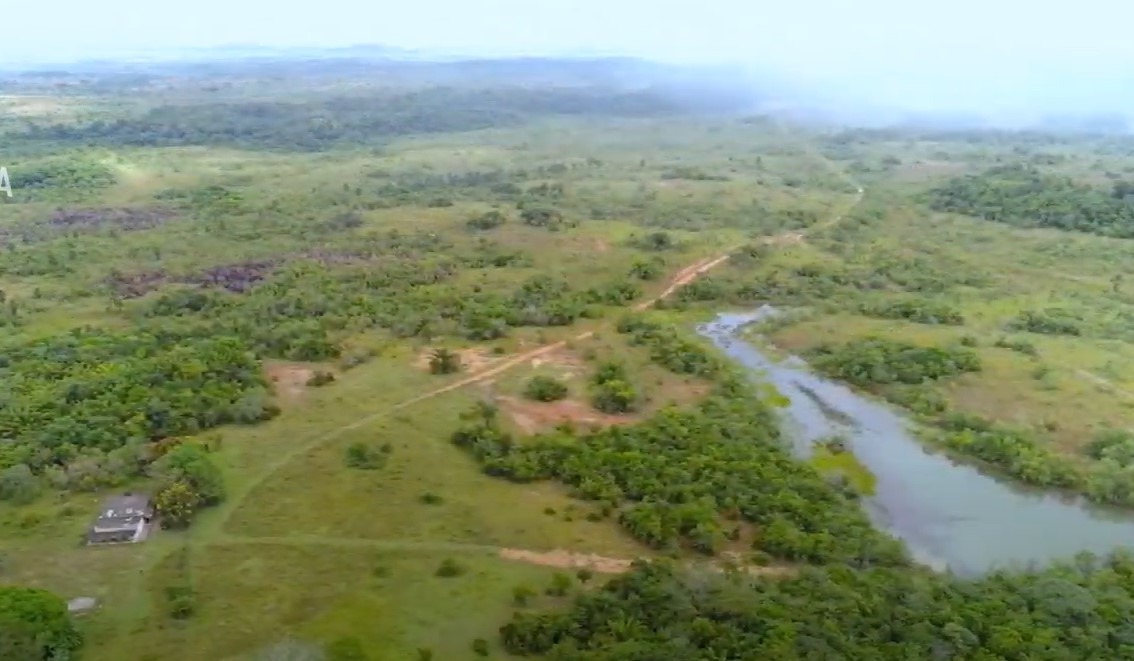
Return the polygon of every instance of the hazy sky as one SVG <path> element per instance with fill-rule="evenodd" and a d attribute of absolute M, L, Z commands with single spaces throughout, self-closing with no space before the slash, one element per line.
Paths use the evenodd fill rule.
<path fill-rule="evenodd" d="M 35 0 L 0 0 L 0 63 L 47 57 L 100 56 L 127 49 L 199 47 L 239 43 L 273 45 L 340 45 L 378 43 L 413 48 L 472 49 L 510 54 L 602 50 L 673 60 L 724 60 L 763 64 L 790 73 L 860 80 L 893 94 L 937 96 L 943 85 L 992 94 L 1025 86 L 1039 94 L 1045 80 L 1056 75 L 1078 83 L 1088 95 L 1108 90 L 1119 67 L 1134 66 L 1134 39 L 1128 35 L 1134 20 L 1134 4 L 1115 0 L 937 0 L 929 4 L 904 0 L 409 0 Z"/>
<path fill-rule="evenodd" d="M 922 3 L 905 0 L 512 0 L 84 0 L 35 0 L 28 2 L 0 2 L 0 52 L 6 59 L 28 54 L 93 52 L 122 47 L 206 46 L 239 42 L 285 45 L 327 45 L 366 42 L 415 47 L 469 47 L 536 50 L 578 48 L 618 49 L 677 58 L 746 58 L 786 52 L 825 66 L 871 62 L 966 63 L 992 54 L 1005 61 L 1066 56 L 1129 59 L 1134 53 L 1129 31 L 1134 8 L 1118 0 L 1087 0 L 1039 2 L 1032 0 L 953 0 Z"/>

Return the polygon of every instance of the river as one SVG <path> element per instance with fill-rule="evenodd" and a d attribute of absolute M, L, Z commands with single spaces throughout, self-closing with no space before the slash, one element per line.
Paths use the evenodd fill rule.
<path fill-rule="evenodd" d="M 1124 546 L 1134 548 L 1134 514 L 1097 507 L 1063 494 L 1030 490 L 1001 480 L 926 448 L 911 431 L 912 423 L 892 407 L 852 391 L 848 386 L 816 376 L 797 358 L 776 362 L 737 335 L 740 328 L 778 313 L 768 305 L 750 313 L 724 313 L 697 329 L 730 357 L 758 375 L 791 401 L 784 411 L 785 431 L 799 457 L 806 457 L 814 440 L 837 434 L 847 439 L 849 450 L 877 477 L 875 494 L 862 500 L 874 524 L 905 542 L 918 561 L 962 575 L 975 575 L 997 568 L 1041 565 L 1085 551 L 1104 553 Z"/>

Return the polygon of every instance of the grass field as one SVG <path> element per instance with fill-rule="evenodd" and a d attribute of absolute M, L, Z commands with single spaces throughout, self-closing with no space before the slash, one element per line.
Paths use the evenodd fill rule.
<path fill-rule="evenodd" d="M 708 390 L 708 383 L 662 370 L 612 329 L 620 311 L 609 306 L 598 316 L 567 327 L 521 328 L 488 343 L 442 337 L 401 339 L 378 328 L 338 336 L 347 347 L 374 352 L 370 361 L 346 371 L 339 363 L 268 360 L 265 365 L 282 413 L 270 422 L 203 433 L 224 476 L 227 496 L 221 505 L 203 511 L 187 531 L 158 530 L 145 544 L 87 549 L 80 541 L 107 488 L 91 493 L 54 493 L 26 506 L 0 504 L 4 581 L 45 587 L 63 596 L 97 596 L 101 607 L 80 620 L 87 638 L 83 659 L 242 659 L 289 637 L 326 643 L 357 640 L 370 659 L 406 659 L 427 648 L 439 659 L 474 658 L 472 640 L 488 638 L 511 616 L 515 586 L 533 587 L 532 609 L 556 602 L 543 591 L 570 553 L 618 561 L 654 554 L 609 520 L 587 520 L 592 507 L 553 483 L 514 484 L 490 477 L 448 440 L 461 412 L 486 398 L 500 406 L 510 429 L 521 436 L 566 422 L 582 427 L 632 423 L 669 404 L 690 405 Z M 167 278 L 188 277 L 206 268 L 278 259 L 315 247 L 332 252 L 395 232 L 444 237 L 447 253 L 514 252 L 531 258 L 525 267 L 459 269 L 451 286 L 505 292 L 537 273 L 563 278 L 576 288 L 622 281 L 634 260 L 656 259 L 661 276 L 641 283 L 640 301 L 661 294 L 681 268 L 722 254 L 732 245 L 782 230 L 776 210 L 799 209 L 825 218 L 845 200 L 844 185 L 794 137 L 777 129 L 629 121 L 600 125 L 561 121 L 525 128 L 406 138 L 375 151 L 281 154 L 199 147 L 88 149 L 78 157 L 113 180 L 112 186 L 59 193 L 40 189 L 3 208 L 9 227 L 40 227 L 35 239 L 8 253 L 0 288 L 22 304 L 14 337 L 31 339 L 86 325 L 129 332 L 156 294 L 115 300 L 107 279 L 161 271 Z M 477 171 L 551 168 L 526 184 L 563 183 L 567 194 L 551 200 L 576 225 L 559 232 L 512 222 L 489 232 L 470 232 L 466 219 L 503 205 L 477 190 L 460 192 L 444 205 L 384 202 L 381 186 Z M 36 224 L 54 208 L 149 208 L 178 191 L 190 193 L 217 185 L 239 196 L 225 212 L 210 207 L 141 229 L 100 227 L 55 233 Z M 625 364 L 639 387 L 642 408 L 630 415 L 608 416 L 591 409 L 589 379 L 597 364 L 611 359 Z M 541 374 L 564 379 L 571 391 L 566 401 L 539 405 L 521 395 L 528 377 Z M 354 443 L 389 447 L 389 460 L 378 470 L 349 469 L 344 464 L 346 449 Z M 421 358 L 437 345 L 461 350 L 467 369 L 451 376 L 432 375 Z M 346 234 L 315 234 L 310 227 L 348 209 L 360 219 Z M 169 589 L 191 588 L 194 614 L 183 620 L 171 616 Z M 653 254 L 640 248 L 641 237 L 661 231 L 671 245 Z M 16 170 L 58 162 L 61 156 L 29 155 L 9 165 Z M 722 174 L 719 180 L 688 180 L 671 174 L 676 167 Z M 549 554 L 537 563 L 501 558 L 504 549 Z M 304 385 L 317 369 L 335 372 L 336 382 L 322 388 Z M 444 560 L 453 560 L 465 571 L 456 577 L 434 575 Z M 516 358 L 562 340 L 559 350 Z M 127 488 L 153 489 L 143 478 Z"/>

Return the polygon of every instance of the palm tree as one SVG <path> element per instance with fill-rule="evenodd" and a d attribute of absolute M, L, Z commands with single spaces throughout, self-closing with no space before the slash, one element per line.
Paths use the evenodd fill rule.
<path fill-rule="evenodd" d="M 446 348 L 439 348 L 432 352 L 429 363 L 431 373 L 436 374 L 451 374 L 459 371 L 462 367 L 459 354 Z"/>

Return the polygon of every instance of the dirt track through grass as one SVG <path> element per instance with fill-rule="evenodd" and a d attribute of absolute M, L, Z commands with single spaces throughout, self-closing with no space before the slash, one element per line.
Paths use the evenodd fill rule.
<path fill-rule="evenodd" d="M 311 438 L 287 452 L 280 455 L 246 486 L 242 493 L 229 504 L 225 518 L 217 522 L 218 529 L 223 529 L 227 517 L 238 508 L 248 494 L 287 464 L 320 445 L 336 439 L 348 432 L 365 426 L 407 408 L 449 392 L 485 381 L 515 367 L 528 363 L 534 359 L 566 347 L 570 341 L 580 341 L 592 337 L 595 331 L 584 331 L 570 339 L 549 344 L 513 356 L 493 366 L 446 385 L 421 394 L 360 418 L 352 422 Z M 721 255 L 703 259 L 678 271 L 662 293 L 638 305 L 635 309 L 642 310 L 671 295 L 679 289 L 728 259 L 731 251 Z"/>
<path fill-rule="evenodd" d="M 240 495 L 231 502 L 223 519 L 215 523 L 218 531 L 222 531 L 229 516 L 238 509 L 246 497 L 278 471 L 304 454 L 353 430 L 360 428 L 415 405 L 456 390 L 483 382 L 513 368 L 566 347 L 572 341 L 581 341 L 593 336 L 595 331 L 583 331 L 569 340 L 554 342 L 508 358 L 497 364 L 441 387 L 434 389 L 362 417 L 350 423 L 313 437 L 282 454 L 249 483 Z M 216 541 L 220 543 L 262 543 L 305 544 L 399 550 L 426 550 L 454 552 L 495 553 L 506 559 L 537 564 L 548 564 L 544 554 L 520 549 L 507 549 L 493 546 L 442 542 L 434 543 L 403 540 L 374 540 L 324 537 L 320 536 L 270 537 L 241 536 L 218 532 Z M 679 270 L 661 293 L 634 306 L 637 311 L 645 310 L 727 261 L 738 246 L 733 246 L 722 254 L 701 259 Z M 826 229 L 838 223 L 863 200 L 865 189 L 828 159 L 812 149 L 812 154 L 823 161 L 858 190 L 848 206 L 825 222 L 810 229 Z M 600 571 L 617 567 L 629 567 L 629 559 L 603 558 L 591 563 L 586 557 L 569 554 L 571 562 Z M 805 240 L 806 231 L 786 232 L 769 238 L 767 242 Z"/>

